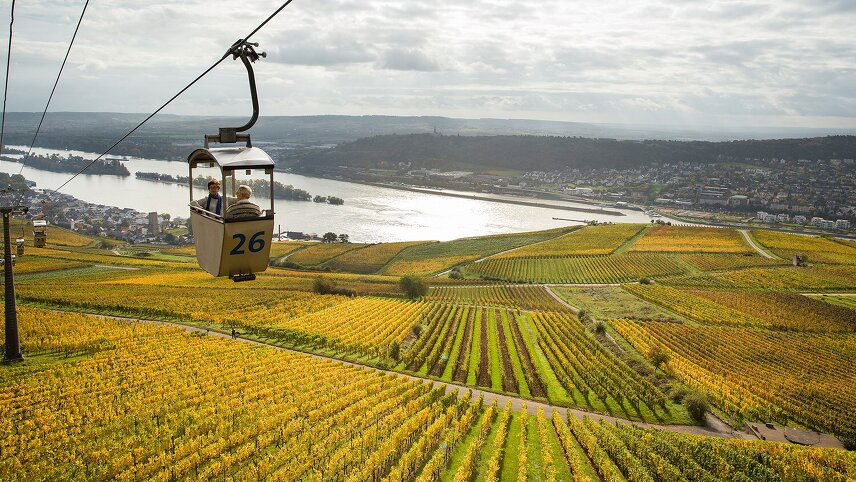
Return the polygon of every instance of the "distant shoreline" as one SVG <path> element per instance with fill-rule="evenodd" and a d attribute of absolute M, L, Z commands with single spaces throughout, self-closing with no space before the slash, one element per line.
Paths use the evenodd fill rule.
<path fill-rule="evenodd" d="M 298 174 L 308 177 L 316 177 L 339 181 L 385 188 L 428 194 L 459 198 L 501 203 L 567 211 L 620 216 L 626 216 L 624 213 L 606 209 L 600 209 L 564 206 L 537 202 L 519 200 L 501 199 L 484 196 L 461 194 L 418 187 L 348 179 L 342 179 L 314 174 L 310 175 L 304 174 Z"/>

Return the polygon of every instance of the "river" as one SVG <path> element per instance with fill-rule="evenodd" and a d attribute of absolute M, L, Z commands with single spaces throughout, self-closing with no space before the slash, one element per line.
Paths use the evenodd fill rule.
<path fill-rule="evenodd" d="M 276 181 L 303 189 L 314 195 L 334 195 L 344 199 L 346 204 L 339 206 L 311 202 L 278 200 L 275 204 L 277 225 L 283 230 L 322 234 L 326 232 L 347 233 L 353 242 L 382 242 L 412 240 L 448 240 L 463 237 L 545 229 L 578 223 L 555 220 L 551 218 L 596 220 L 602 222 L 647 223 L 651 219 L 640 211 L 618 209 L 624 216 L 535 207 L 409 191 L 278 172 L 274 175 Z M 187 163 L 151 159 L 129 158 L 125 164 L 132 173 L 130 177 L 82 174 L 63 188 L 62 192 L 91 203 L 131 208 L 144 212 L 168 213 L 173 217 L 189 215 L 187 186 L 135 179 L 135 172 L 151 172 L 187 176 Z M 38 188 L 55 189 L 69 178 L 70 174 L 45 171 L 24 166 L 22 174 L 28 179 L 36 182 Z M 477 193 L 481 197 L 523 200 L 566 207 L 592 209 L 590 205 L 561 201 L 541 200 Z M 33 148 L 34 154 L 41 155 L 79 156 L 89 159 L 97 157 L 96 153 L 39 148 Z M 18 162 L 0 161 L 0 172 L 17 173 L 22 168 Z M 260 197 L 256 202 L 264 208 L 270 201 Z M 205 195 L 204 190 L 195 189 L 195 198 Z M 26 150 L 26 146 L 7 146 L 13 149 Z"/>

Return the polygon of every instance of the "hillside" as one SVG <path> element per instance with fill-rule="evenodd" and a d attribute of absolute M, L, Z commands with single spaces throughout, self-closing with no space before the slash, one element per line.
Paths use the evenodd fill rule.
<path fill-rule="evenodd" d="M 436 168 L 450 170 L 488 170 L 492 169 L 549 170 L 568 168 L 627 168 L 654 162 L 724 162 L 758 158 L 811 159 L 856 158 L 856 136 L 833 136 L 813 138 L 733 141 L 721 142 L 648 140 L 642 141 L 572 137 L 522 136 L 442 136 L 427 134 L 377 136 L 344 143 L 331 150 L 304 153 L 295 168 L 304 173 L 339 166 L 370 168 L 396 168 L 399 163 L 410 163 L 410 168 Z"/>
<path fill-rule="evenodd" d="M 512 478 L 524 471 L 531 480 L 622 480 L 632 473 L 638 480 L 734 480 L 846 480 L 856 475 L 853 454 L 839 448 L 856 446 L 856 396 L 847 387 L 856 384 L 850 361 L 856 356 L 855 247 L 835 239 L 681 226 L 607 225 L 430 242 L 372 244 L 274 243 L 272 254 L 320 269 L 340 269 L 362 274 L 270 268 L 251 283 L 211 277 L 197 268 L 192 247 L 137 246 L 103 249 L 92 239 L 52 230 L 47 248 L 28 247 L 15 264 L 24 363 L 0 366 L 0 418 L 21 423 L 0 425 L 0 479 L 68 479 L 78 475 L 88 480 L 164 478 L 329 478 L 434 480 Z M 397 274 L 421 272 L 431 291 L 419 299 L 405 299 Z M 345 294 L 316 294 L 313 284 L 319 275 L 345 289 Z M 806 253 L 811 267 L 793 267 L 784 257 Z M 787 444 L 783 427 L 817 447 Z"/>

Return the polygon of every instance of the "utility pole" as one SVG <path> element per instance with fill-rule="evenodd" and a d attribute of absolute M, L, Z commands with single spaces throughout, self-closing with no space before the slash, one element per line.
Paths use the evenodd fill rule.
<path fill-rule="evenodd" d="M 10 222 L 13 214 L 22 214 L 27 212 L 27 207 L 13 202 L 12 196 L 8 196 L 9 190 L 3 190 L 0 194 L 0 213 L 3 219 L 4 261 L 4 292 L 5 314 L 5 351 L 3 362 L 7 364 L 22 361 L 23 359 L 20 349 L 20 343 L 17 317 L 12 260 L 12 248 L 10 238 Z"/>

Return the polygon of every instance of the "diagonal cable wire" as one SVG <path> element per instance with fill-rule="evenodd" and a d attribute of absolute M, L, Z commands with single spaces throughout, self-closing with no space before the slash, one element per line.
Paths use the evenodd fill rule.
<path fill-rule="evenodd" d="M 231 47 L 223 56 L 194 79 L 177 93 L 164 103 L 118 140 L 106 150 L 73 175 L 55 190 L 54 193 L 58 193 L 61 189 L 118 145 L 177 98 L 226 59 L 232 52 Z M 277 15 L 286 7 L 294 1 L 292 0 L 287 0 L 260 24 L 245 37 L 241 40 L 247 41 Z"/>
<path fill-rule="evenodd" d="M 67 61 L 76 37 L 90 0 L 86 0 L 84 6 L 70 42 L 66 53 L 58 73 L 37 127 L 27 153 L 24 157 L 24 159 L 29 158 L 37 138 L 56 89 L 62 73 Z M 19 173 L 20 175 L 24 167 L 23 159 Z"/>
<path fill-rule="evenodd" d="M 12 38 L 14 19 L 15 0 L 12 0 L 10 21 L 9 26 L 9 37 L 6 68 L 4 92 L 3 100 L 2 121 L 0 121 L 0 155 L 2 155 L 3 148 L 5 147 L 3 141 L 5 126 L 6 103 L 8 90 L 9 76 L 12 42 Z"/>

